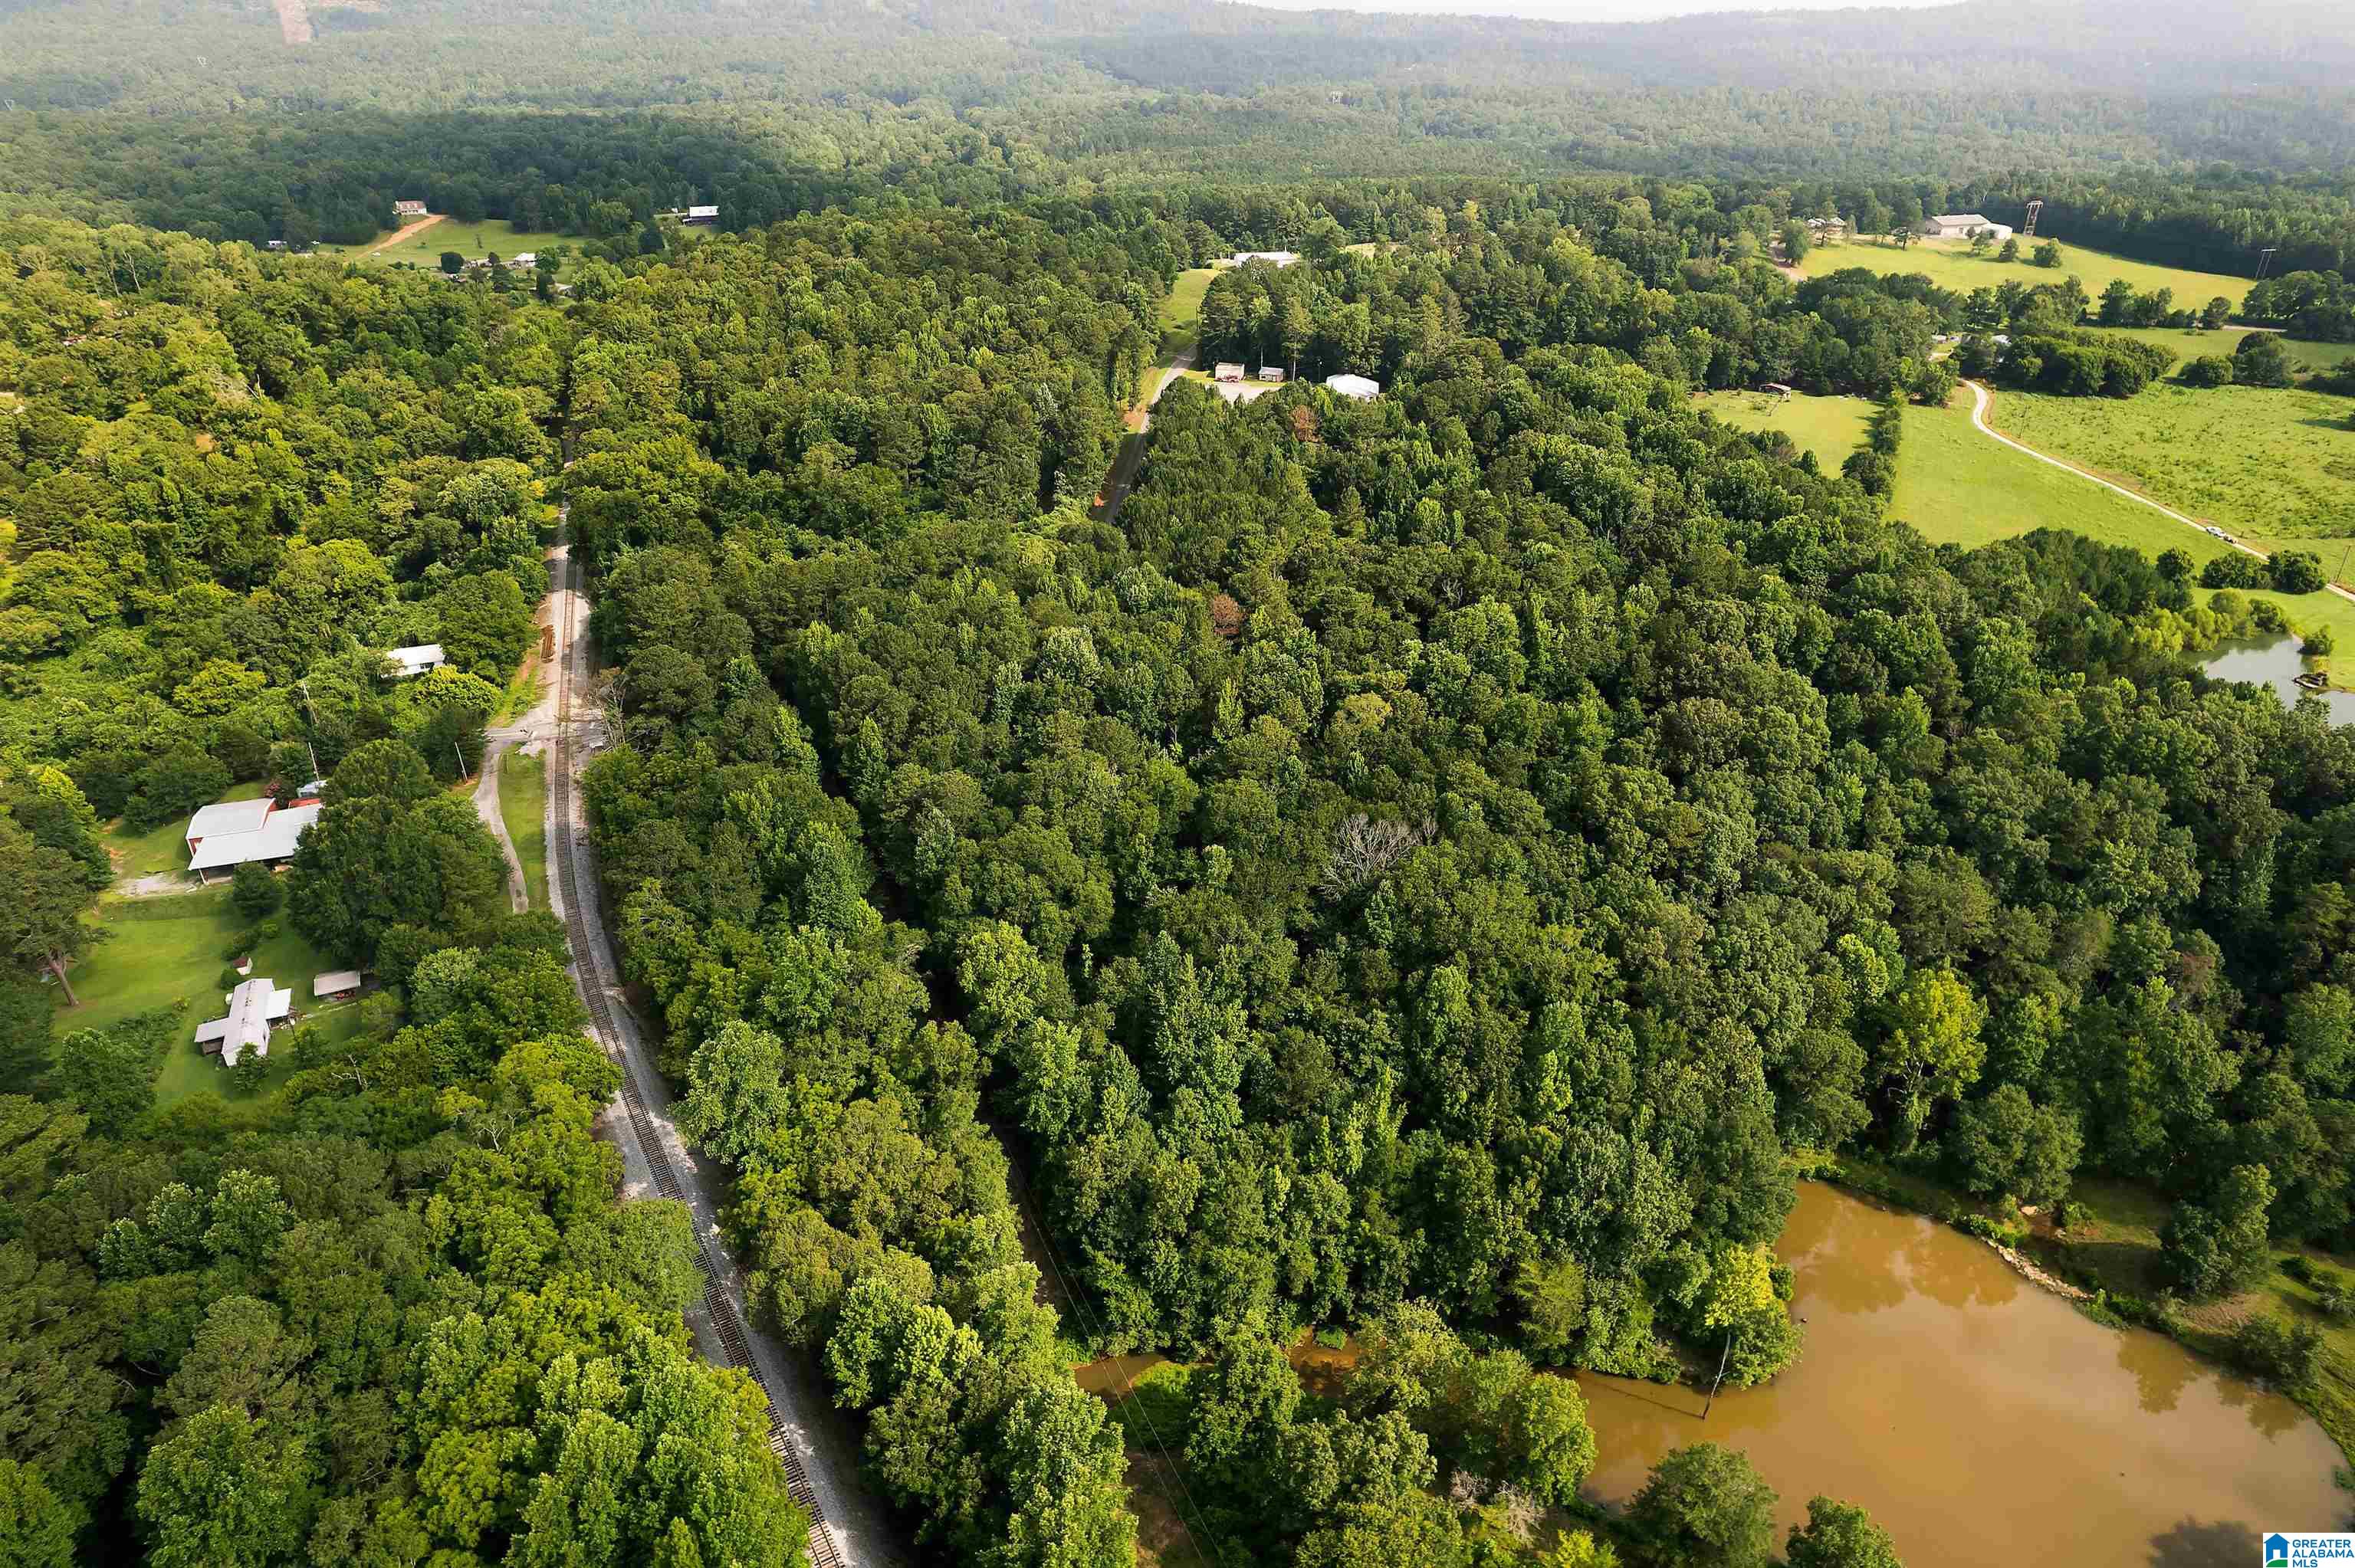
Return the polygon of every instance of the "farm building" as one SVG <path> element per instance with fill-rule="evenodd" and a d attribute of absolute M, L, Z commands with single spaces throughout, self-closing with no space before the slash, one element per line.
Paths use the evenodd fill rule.
<path fill-rule="evenodd" d="M 1259 380 L 1273 383 L 1283 383 L 1286 377 L 1286 373 L 1284 368 L 1271 366 L 1261 366 L 1259 372 Z"/>
<path fill-rule="evenodd" d="M 1811 238 L 1820 240 L 1835 240 L 1847 238 L 1849 231 L 1848 223 L 1844 219 L 1835 218 L 1809 218 L 1806 223 Z"/>
<path fill-rule="evenodd" d="M 357 993 L 363 987 L 364 976 L 362 971 L 355 969 L 322 973 L 314 978 L 314 993 L 315 999 L 340 999 Z"/>
<path fill-rule="evenodd" d="M 1327 377 L 1323 385 L 1329 390 L 1343 397 L 1360 401 L 1369 401 L 1378 397 L 1380 391 L 1380 383 L 1367 377 L 1347 374 L 1337 374 Z"/>
<path fill-rule="evenodd" d="M 197 1029 L 195 1039 L 206 1054 L 218 1054 L 226 1066 L 234 1067 L 248 1050 L 259 1057 L 266 1057 L 272 1025 L 289 1016 L 292 1006 L 292 991 L 276 987 L 270 978 L 256 978 L 246 980 L 226 995 L 227 1016 L 207 1022 Z"/>
<path fill-rule="evenodd" d="M 715 204 L 687 207 L 680 219 L 684 225 L 716 225 L 719 219 L 719 209 Z"/>
<path fill-rule="evenodd" d="M 1929 238 L 1968 238 L 1976 232 L 1985 232 L 1994 241 L 2000 242 L 2013 237 L 2011 227 L 1996 223 L 1980 214 L 1968 214 L 1934 216 L 1924 219 L 1923 233 Z"/>
<path fill-rule="evenodd" d="M 395 679 L 410 679 L 442 666 L 446 660 L 441 644 L 425 644 L 397 648 L 388 651 L 386 657 L 395 665 Z"/>
<path fill-rule="evenodd" d="M 317 820 L 321 808 L 316 800 L 304 800 L 282 809 L 268 797 L 250 801 L 221 802 L 203 808 L 190 819 L 186 837 L 190 858 L 188 869 L 208 883 L 217 872 L 232 872 L 237 865 L 250 862 L 274 865 L 293 856 L 304 832 Z"/>
<path fill-rule="evenodd" d="M 1233 254 L 1230 265 L 1240 267 L 1254 261 L 1265 262 L 1279 268 L 1294 264 L 1300 259 L 1297 253 L 1287 251 L 1245 251 Z"/>
<path fill-rule="evenodd" d="M 1245 379 L 1245 369 L 1242 364 L 1232 362 L 1220 362 L 1215 366 L 1214 379 L 1220 382 L 1241 382 Z"/>
<path fill-rule="evenodd" d="M 406 223 L 428 216 L 427 205 L 423 200 L 401 199 L 394 202 L 394 215 L 398 224 Z"/>

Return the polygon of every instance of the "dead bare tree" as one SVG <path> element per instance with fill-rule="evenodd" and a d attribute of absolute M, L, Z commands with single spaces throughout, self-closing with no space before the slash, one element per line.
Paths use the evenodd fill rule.
<path fill-rule="evenodd" d="M 1433 839 L 1436 826 L 1429 818 L 1416 823 L 1396 819 L 1376 819 L 1356 812 L 1337 825 L 1334 847 L 1319 885 L 1329 899 L 1339 901 L 1383 876 L 1411 852 Z"/>

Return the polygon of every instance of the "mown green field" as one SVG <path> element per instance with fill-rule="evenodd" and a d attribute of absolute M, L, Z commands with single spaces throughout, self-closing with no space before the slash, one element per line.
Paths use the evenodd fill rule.
<path fill-rule="evenodd" d="M 427 269 L 437 269 L 443 251 L 454 250 L 472 260 L 495 252 L 505 259 L 565 243 L 563 237 L 552 232 L 514 230 L 505 220 L 488 219 L 467 224 L 447 217 L 401 242 L 391 243 L 395 230 L 386 230 L 364 245 L 346 247 L 321 245 L 320 253 L 346 255 L 354 259 L 386 264 L 406 261 Z"/>
<path fill-rule="evenodd" d="M 498 796 L 501 816 L 522 867 L 527 895 L 533 909 L 545 910 L 551 908 L 548 895 L 545 816 L 547 788 L 544 758 L 511 750 L 499 760 Z"/>
<path fill-rule="evenodd" d="M 185 1003 L 180 1028 L 156 1077 L 157 1102 L 165 1105 L 208 1088 L 229 1092 L 218 1061 L 202 1054 L 192 1039 L 198 1023 L 218 1016 L 226 988 L 220 983 L 228 946 L 247 923 L 229 905 L 229 889 L 224 885 L 177 895 L 101 900 L 96 918 L 108 936 L 70 975 L 81 1005 L 59 1007 L 55 1027 L 59 1034 L 109 1024 L 147 1010 Z M 317 974 L 338 967 L 297 934 L 281 914 L 279 935 L 255 947 L 253 972 L 293 991 L 297 1012 L 313 1012 L 312 982 Z M 323 1028 L 349 1028 L 357 1020 L 346 1006 L 320 1014 Z M 289 1061 L 272 1058 L 272 1083 L 293 1071 Z"/>
<path fill-rule="evenodd" d="M 1176 355 L 1195 346 L 1202 302 L 1218 269 L 1199 268 L 1180 271 L 1158 308 L 1159 340 L 1152 362 L 1141 371 L 1133 401 L 1139 403 L 1149 397 L 1158 382 L 1160 370 Z"/>
<path fill-rule="evenodd" d="M 1738 429 L 1750 431 L 1777 430 L 1786 435 L 1799 450 L 1812 451 L 1821 468 L 1834 473 L 1862 441 L 1871 406 L 1863 399 L 1850 397 L 1789 397 L 1744 391 L 1702 393 L 1695 405 Z"/>
<path fill-rule="evenodd" d="M 2355 525 L 2355 431 L 2345 425 L 2355 401 L 2296 390 L 2232 387 L 2203 390 L 2160 382 L 2131 398 L 2060 397 L 2004 391 L 1996 393 L 1988 421 L 2014 438 L 2106 474 L 2181 512 L 2215 523 L 2266 551 L 2294 542 L 2342 539 Z M 2326 553 L 2325 569 L 2337 570 L 2337 556 Z"/>
<path fill-rule="evenodd" d="M 2171 288 L 2178 308 L 2197 309 L 2219 295 L 2238 306 L 2252 284 L 2248 279 L 2152 265 L 2062 242 L 2062 264 L 2057 270 L 2032 266 L 2025 260 L 2043 238 L 2021 241 L 2022 260 L 2008 264 L 1972 255 L 1966 240 L 1920 241 L 1903 249 L 1871 239 L 1817 248 L 1801 263 L 1800 270 L 1811 278 L 1854 266 L 1881 273 L 1924 274 L 1941 287 L 1966 291 L 2014 280 L 2031 286 L 2075 275 L 2091 297 L 2097 301 L 2111 281 L 2123 278 L 2138 292 Z"/>

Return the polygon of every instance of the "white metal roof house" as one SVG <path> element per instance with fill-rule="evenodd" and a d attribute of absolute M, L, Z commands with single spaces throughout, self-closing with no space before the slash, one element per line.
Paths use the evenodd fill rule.
<path fill-rule="evenodd" d="M 252 800 L 218 802 L 203 807 L 191 817 L 186 831 L 186 842 L 192 856 L 205 839 L 219 836 L 249 833 L 260 828 L 274 808 L 274 801 L 267 796 Z"/>
<path fill-rule="evenodd" d="M 421 199 L 399 199 L 394 202 L 394 214 L 397 218 L 406 221 L 427 216 L 427 204 Z"/>
<path fill-rule="evenodd" d="M 396 665 L 396 679 L 410 679 L 442 666 L 446 661 L 442 644 L 435 643 L 395 648 L 388 651 L 386 657 Z"/>
<path fill-rule="evenodd" d="M 1928 238 L 1966 238 L 1976 231 L 1986 231 L 1994 241 L 2000 242 L 2013 237 L 2011 227 L 1996 223 L 1979 213 L 1935 215 L 1923 220 L 1923 233 Z"/>
<path fill-rule="evenodd" d="M 288 1017 L 292 1005 L 292 991 L 277 987 L 268 977 L 248 980 L 226 995 L 227 1015 L 199 1026 L 195 1038 L 208 1054 L 218 1054 L 226 1066 L 234 1067 L 247 1050 L 266 1058 L 272 1024 Z"/>
<path fill-rule="evenodd" d="M 720 209 L 716 205 L 687 206 L 680 221 L 685 224 L 697 225 L 717 224 Z"/>
<path fill-rule="evenodd" d="M 1214 379 L 1220 382 L 1241 382 L 1246 377 L 1243 365 L 1233 362 L 1219 362 L 1215 367 Z"/>
<path fill-rule="evenodd" d="M 268 797 L 256 801 L 225 802 L 205 808 L 190 820 L 187 839 L 191 857 L 188 869 L 208 883 L 216 872 L 233 871 L 237 865 L 251 862 L 272 864 L 293 857 L 304 832 L 316 821 L 322 809 L 315 801 L 279 809 Z"/>
<path fill-rule="evenodd" d="M 1327 389 L 1340 396 L 1361 401 L 1372 400 L 1380 395 L 1380 383 L 1367 377 L 1348 374 L 1337 374 L 1327 377 L 1324 384 Z"/>
<path fill-rule="evenodd" d="M 321 973 L 314 978 L 314 998 L 331 998 L 343 996 L 360 990 L 364 982 L 363 971 L 355 969 Z"/>
<path fill-rule="evenodd" d="M 1298 254 L 1291 251 L 1244 251 L 1234 254 L 1231 260 L 1231 265 L 1241 267 L 1254 261 L 1263 261 L 1279 268 L 1295 263 L 1299 259 Z"/>

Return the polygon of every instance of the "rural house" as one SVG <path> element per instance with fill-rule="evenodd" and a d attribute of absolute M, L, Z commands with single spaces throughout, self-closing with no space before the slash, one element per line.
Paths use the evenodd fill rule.
<path fill-rule="evenodd" d="M 266 1057 L 272 1025 L 289 1016 L 292 1004 L 292 990 L 279 988 L 268 977 L 246 980 L 226 996 L 227 1015 L 200 1025 L 195 1038 L 206 1054 L 218 1054 L 226 1066 L 234 1067 L 249 1049 L 258 1057 Z"/>
<path fill-rule="evenodd" d="M 1233 254 L 1230 265 L 1240 267 L 1254 261 L 1263 261 L 1279 268 L 1292 265 L 1299 260 L 1298 254 L 1291 251 L 1245 251 Z"/>
<path fill-rule="evenodd" d="M 2013 229 L 2009 226 L 1998 224 L 1979 214 L 1935 215 L 1924 220 L 1923 231 L 1927 238 L 1969 238 L 1974 232 L 1986 232 L 1992 240 L 1998 242 L 2013 238 Z"/>
<path fill-rule="evenodd" d="M 1214 377 L 1215 381 L 1240 383 L 1245 379 L 1244 366 L 1241 363 L 1230 362 L 1219 362 L 1215 367 Z"/>
<path fill-rule="evenodd" d="M 717 225 L 720 209 L 715 205 L 703 205 L 687 207 L 680 220 L 684 225 Z"/>
<path fill-rule="evenodd" d="M 428 216 L 427 205 L 423 200 L 404 199 L 394 202 L 394 214 L 397 227 Z"/>
<path fill-rule="evenodd" d="M 1324 384 L 1327 389 L 1340 396 L 1360 401 L 1370 401 L 1379 396 L 1380 388 L 1378 382 L 1363 376 L 1348 374 L 1337 374 L 1327 377 Z"/>
<path fill-rule="evenodd" d="M 1280 384 L 1286 379 L 1286 372 L 1283 367 L 1269 366 L 1261 366 L 1259 372 L 1259 378 L 1263 381 Z"/>
<path fill-rule="evenodd" d="M 203 808 L 191 818 L 186 834 L 190 858 L 188 869 L 209 884 L 217 872 L 233 872 L 237 865 L 251 862 L 273 865 L 293 856 L 304 832 L 317 820 L 321 808 L 317 800 L 304 800 L 281 809 L 271 797 L 253 800 L 220 802 Z"/>

